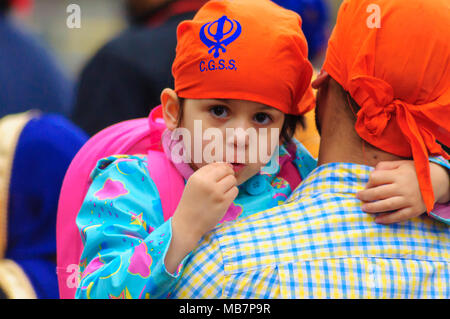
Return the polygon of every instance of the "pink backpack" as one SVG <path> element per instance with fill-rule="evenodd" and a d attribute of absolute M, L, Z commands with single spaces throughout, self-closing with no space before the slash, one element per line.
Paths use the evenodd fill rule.
<path fill-rule="evenodd" d="M 164 216 L 164 220 L 170 219 L 180 200 L 184 187 L 184 180 L 162 150 L 161 141 L 162 134 L 166 127 L 162 118 L 162 107 L 158 106 L 150 113 L 149 118 L 136 119 L 122 122 L 107 128 L 96 134 L 82 147 L 73 160 L 65 176 L 60 194 L 57 217 L 57 270 L 60 298 L 65 299 L 74 299 L 79 279 L 79 269 L 78 265 L 83 249 L 80 235 L 76 223 L 76 217 L 91 183 L 90 174 L 98 161 L 102 158 L 117 154 L 148 154 L 150 176 L 155 183 L 160 194 Z"/>

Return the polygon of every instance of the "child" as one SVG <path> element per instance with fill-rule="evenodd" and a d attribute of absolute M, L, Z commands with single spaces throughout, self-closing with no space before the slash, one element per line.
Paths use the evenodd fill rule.
<path fill-rule="evenodd" d="M 181 199 L 172 217 L 164 221 L 159 193 L 148 172 L 148 164 L 145 156 L 114 156 L 100 160 L 91 175 L 92 182 L 78 216 L 77 222 L 84 244 L 80 265 L 82 274 L 76 298 L 157 298 L 167 296 L 178 279 L 187 258 L 202 236 L 218 224 L 236 219 L 281 204 L 317 164 L 301 144 L 292 138 L 295 128 L 310 105 L 302 99 L 310 84 L 312 68 L 307 59 L 307 45 L 300 28 L 302 20 L 295 14 L 281 8 L 267 0 L 248 0 L 220 1 L 212 0 L 203 7 L 192 21 L 184 21 L 178 28 L 177 54 L 173 67 L 175 90 L 165 89 L 161 96 L 164 119 L 168 129 L 173 132 L 181 128 L 190 134 L 183 135 L 181 140 L 174 139 L 168 134 L 163 134 L 162 143 L 165 152 L 187 182 Z M 250 161 L 249 157 L 254 141 L 248 136 L 251 128 L 256 129 L 259 146 L 274 155 L 274 141 L 261 129 L 278 132 L 276 140 L 281 142 L 278 161 L 272 170 L 264 160 Z M 209 146 L 204 133 L 213 129 L 222 140 L 223 149 L 217 147 L 212 154 L 218 162 L 194 161 L 200 135 L 200 150 L 202 155 Z M 180 145 L 184 155 L 190 154 L 191 162 L 177 162 L 174 154 Z M 228 159 L 230 150 L 237 154 Z M 242 149 L 246 157 L 239 159 Z M 227 135 L 229 129 L 235 130 Z"/>

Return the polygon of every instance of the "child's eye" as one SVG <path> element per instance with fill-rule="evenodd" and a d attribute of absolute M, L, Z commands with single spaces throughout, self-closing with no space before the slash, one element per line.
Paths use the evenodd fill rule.
<path fill-rule="evenodd" d="M 220 118 L 226 118 L 228 115 L 228 109 L 224 106 L 215 106 L 209 109 L 210 113 L 215 117 Z"/>
<path fill-rule="evenodd" d="M 258 113 L 254 115 L 254 121 L 258 123 L 259 124 L 264 125 L 269 124 L 272 119 L 271 118 L 268 114 L 264 113 Z"/>

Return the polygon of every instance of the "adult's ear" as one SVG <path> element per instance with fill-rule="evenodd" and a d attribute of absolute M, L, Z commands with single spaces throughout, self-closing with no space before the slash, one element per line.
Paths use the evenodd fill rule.
<path fill-rule="evenodd" d="M 318 89 L 329 79 L 329 75 L 326 71 L 322 70 L 317 77 L 311 84 L 314 89 Z"/>
<path fill-rule="evenodd" d="M 168 129 L 173 130 L 177 128 L 178 126 L 179 115 L 181 110 L 180 101 L 176 93 L 173 89 L 167 88 L 162 91 L 161 96 L 161 102 L 163 110 L 163 118 Z"/>

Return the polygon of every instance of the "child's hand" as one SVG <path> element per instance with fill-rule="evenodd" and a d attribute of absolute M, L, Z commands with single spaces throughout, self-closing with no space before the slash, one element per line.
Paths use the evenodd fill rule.
<path fill-rule="evenodd" d="M 357 198 L 364 202 L 362 210 L 367 213 L 379 213 L 374 222 L 382 224 L 388 224 L 405 221 L 411 218 L 416 217 L 426 212 L 426 207 L 422 198 L 413 161 L 392 161 L 390 162 L 380 162 L 370 176 L 369 182 L 364 190 L 357 193 Z M 444 202 L 448 201 L 449 185 L 449 177 L 446 169 L 434 163 L 430 163 L 431 175 L 434 193 L 437 202 Z"/>
<path fill-rule="evenodd" d="M 197 170 L 188 180 L 181 199 L 173 218 L 173 224 L 174 230 L 184 234 L 186 240 L 190 240 L 195 245 L 200 238 L 207 232 L 214 228 L 223 217 L 238 194 L 237 182 L 234 171 L 231 165 L 226 163 L 213 163 L 205 166 Z"/>
<path fill-rule="evenodd" d="M 215 227 L 223 217 L 231 204 L 238 194 L 237 183 L 232 165 L 224 163 L 213 163 L 205 166 L 197 170 L 188 180 L 179 204 L 172 218 L 172 239 L 165 260 L 166 269 L 171 273 L 175 272 L 183 258 L 193 249 L 204 234 Z"/>

